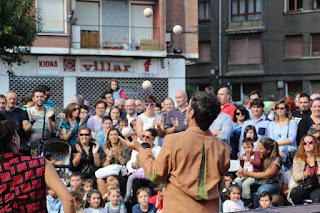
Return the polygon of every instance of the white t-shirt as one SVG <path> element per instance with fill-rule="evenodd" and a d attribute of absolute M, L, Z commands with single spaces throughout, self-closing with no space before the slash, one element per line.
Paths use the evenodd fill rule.
<path fill-rule="evenodd" d="M 223 204 L 223 211 L 224 213 L 227 212 L 231 212 L 244 211 L 245 209 L 243 201 L 240 199 L 237 201 L 226 200 Z"/>
<path fill-rule="evenodd" d="M 288 185 L 288 189 L 290 189 L 294 186 L 295 182 L 293 179 L 293 177 L 290 172 L 290 170 L 289 170 L 285 172 L 283 176 L 283 183 L 287 183 Z"/>

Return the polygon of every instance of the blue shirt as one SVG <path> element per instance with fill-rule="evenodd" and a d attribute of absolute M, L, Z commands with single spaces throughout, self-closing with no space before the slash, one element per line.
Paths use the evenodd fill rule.
<path fill-rule="evenodd" d="M 68 141 L 72 144 L 70 145 L 75 145 L 77 143 L 78 137 L 79 123 L 77 122 L 73 124 L 75 125 L 75 127 Z M 61 128 L 65 128 L 67 131 L 67 133 L 70 132 L 71 127 L 67 122 L 66 120 L 62 120 L 60 127 Z M 87 126 L 86 122 L 85 122 L 81 125 L 83 126 Z"/>
<path fill-rule="evenodd" d="M 175 129 L 174 133 L 176 133 L 180 132 L 185 131 L 188 127 L 184 122 L 186 118 L 187 107 L 184 111 L 181 112 L 178 108 L 176 108 L 171 110 L 170 110 L 166 116 L 165 125 L 165 129 L 170 128 L 173 126 L 171 122 L 171 118 L 175 119 L 178 118 L 178 124 L 179 122 L 178 128 Z"/>
<path fill-rule="evenodd" d="M 242 142 L 244 138 L 244 132 L 245 128 L 249 125 L 254 125 L 257 133 L 258 139 L 259 142 L 262 137 L 268 137 L 270 133 L 268 132 L 270 131 L 269 128 L 271 121 L 263 114 L 257 122 L 255 123 L 254 119 L 252 117 L 248 119 L 244 122 L 242 127 L 241 134 L 239 142 L 239 151 L 241 146 L 242 148 Z"/>
<path fill-rule="evenodd" d="M 232 120 L 229 114 L 223 113 L 221 113 L 213 122 L 209 128 L 211 132 L 216 131 L 221 131 L 218 136 L 220 140 L 230 146 L 230 137 L 233 130 Z"/>
<path fill-rule="evenodd" d="M 54 108 L 54 102 L 52 100 L 49 99 L 43 104 L 47 109 Z"/>
<path fill-rule="evenodd" d="M 106 144 L 106 135 L 103 131 L 103 130 L 102 126 L 96 136 L 96 139 L 95 139 L 98 144 L 99 142 L 99 148 L 100 158 L 102 161 L 104 154 L 103 148 Z"/>
<path fill-rule="evenodd" d="M 269 137 L 278 142 L 286 139 L 290 139 L 291 141 L 291 145 L 295 150 L 297 147 L 296 138 L 297 134 L 298 126 L 295 120 L 293 119 L 291 119 L 288 125 L 282 126 L 278 125 L 277 123 L 273 121 L 270 123 L 269 130 Z M 279 151 L 282 151 L 283 148 L 289 145 L 283 145 L 279 146 Z"/>
<path fill-rule="evenodd" d="M 47 204 L 47 209 L 49 213 L 62 213 L 64 212 L 62 203 L 60 199 L 59 198 L 55 199 L 50 195 L 48 195 L 46 196 Z"/>
<path fill-rule="evenodd" d="M 140 203 L 137 204 L 132 207 L 132 213 L 156 213 L 157 211 L 157 210 L 154 204 L 149 203 L 149 207 L 147 212 L 143 212 L 140 207 Z"/>

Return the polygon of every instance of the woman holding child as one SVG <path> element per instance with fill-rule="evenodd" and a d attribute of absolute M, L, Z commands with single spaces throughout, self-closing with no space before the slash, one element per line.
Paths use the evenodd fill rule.
<path fill-rule="evenodd" d="M 293 178 L 296 183 L 296 187 L 291 190 L 290 196 L 292 200 L 295 205 L 303 204 L 303 199 L 312 199 L 314 203 L 320 203 L 320 195 L 319 178 L 320 172 L 319 168 L 320 162 L 320 150 L 319 143 L 316 137 L 312 135 L 306 135 L 302 137 L 299 148 L 293 161 Z M 306 187 L 304 183 L 308 182 L 309 179 L 312 187 Z"/>
<path fill-rule="evenodd" d="M 261 172 L 250 172 L 242 168 L 237 172 L 237 176 L 242 177 L 246 176 L 251 177 L 256 179 L 256 183 L 261 183 L 257 191 L 259 196 L 262 191 L 268 191 L 272 194 L 280 192 L 279 182 L 280 178 L 280 171 L 282 163 L 282 160 L 279 153 L 278 146 L 277 142 L 268 137 L 264 137 L 259 141 L 258 146 L 258 152 L 261 158 Z"/>

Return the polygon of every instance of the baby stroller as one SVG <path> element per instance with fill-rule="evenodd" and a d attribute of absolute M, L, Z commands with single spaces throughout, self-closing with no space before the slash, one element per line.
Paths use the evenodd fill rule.
<path fill-rule="evenodd" d="M 65 140 L 61 139 L 52 139 L 48 140 L 44 140 L 40 141 L 39 146 L 39 150 L 41 150 L 40 156 L 44 157 L 50 154 L 54 157 L 55 161 L 54 167 L 55 167 L 57 172 L 61 178 L 64 178 L 65 174 L 70 172 L 69 171 L 70 166 L 71 167 L 70 163 L 71 155 L 71 144 Z"/>

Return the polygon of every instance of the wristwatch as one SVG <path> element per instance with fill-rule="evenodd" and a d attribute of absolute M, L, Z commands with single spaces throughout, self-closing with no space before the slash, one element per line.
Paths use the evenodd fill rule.
<path fill-rule="evenodd" d="M 31 119 L 30 124 L 32 125 L 37 121 L 32 121 Z"/>

